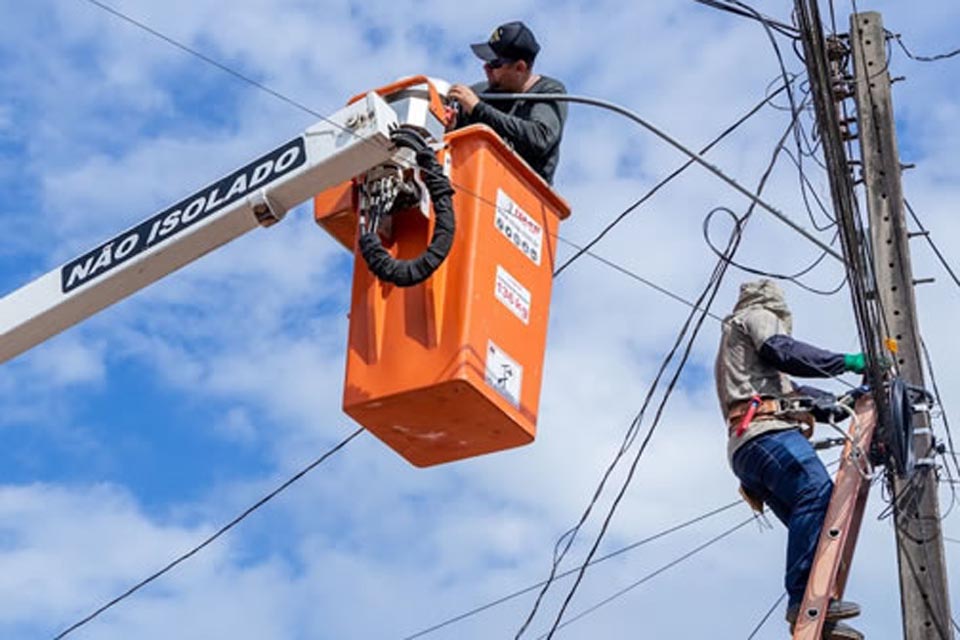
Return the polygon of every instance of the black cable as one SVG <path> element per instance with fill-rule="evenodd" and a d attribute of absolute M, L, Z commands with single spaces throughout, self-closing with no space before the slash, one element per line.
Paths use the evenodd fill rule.
<path fill-rule="evenodd" d="M 87 616 L 64 630 L 53 638 L 59 640 L 91 621 L 107 610 L 133 594 L 140 589 L 168 572 L 178 565 L 196 554 L 232 528 L 256 510 L 343 448 L 365 430 L 361 428 L 355 431 L 342 441 L 305 467 L 278 487 L 259 500 L 198 545 L 186 553 L 169 563 L 164 567 L 99 608 Z"/>
<path fill-rule="evenodd" d="M 751 12 L 738 7 L 739 3 L 729 3 L 718 0 L 693 0 L 697 3 L 724 11 L 753 20 L 764 22 L 776 31 L 789 38 L 794 39 L 800 36 L 796 27 L 775 20 L 767 16 L 763 16 L 755 11 Z"/>
<path fill-rule="evenodd" d="M 818 230 L 824 230 L 815 222 L 806 193 L 806 186 L 809 182 L 804 169 L 802 159 L 806 156 L 813 156 L 814 150 L 807 141 L 803 128 L 799 121 L 799 115 L 807 110 L 809 87 L 804 93 L 805 98 L 799 102 L 795 99 L 788 81 L 794 77 L 788 71 L 772 28 L 771 20 L 752 7 L 738 0 L 728 0 L 731 4 L 736 5 L 742 11 L 741 15 L 750 15 L 762 25 L 776 56 L 786 88 L 790 109 L 796 122 L 794 129 L 794 137 L 797 149 L 797 157 L 788 154 L 797 166 L 800 182 L 800 188 L 806 209 L 813 225 Z M 799 286 L 813 293 L 824 295 L 831 295 L 842 289 L 846 279 L 842 281 L 834 290 L 822 291 L 804 284 L 794 277 L 780 276 L 780 279 L 790 280 Z M 759 270 L 752 270 L 742 265 L 735 264 L 739 269 L 758 275 L 777 278 L 779 274 L 775 274 Z M 815 260 L 811 266 L 796 275 L 799 276 L 816 267 L 823 259 L 824 255 Z M 705 227 L 704 236 L 714 253 L 719 253 L 710 243 Z M 806 143 L 808 151 L 804 151 L 804 143 Z"/>
<path fill-rule="evenodd" d="M 811 264 L 792 274 L 782 274 L 748 266 L 738 262 L 731 260 L 730 265 L 740 270 L 755 275 L 780 280 L 789 281 L 801 288 L 815 294 L 825 296 L 832 296 L 842 290 L 847 281 L 846 275 L 837 286 L 829 290 L 821 290 L 804 283 L 798 279 L 808 273 L 820 264 L 827 256 L 826 252 L 822 252 Z M 716 257 L 722 257 L 722 251 L 715 246 L 710 238 L 709 230 L 710 222 L 715 214 L 722 212 L 736 219 L 736 214 L 727 207 L 716 207 L 707 214 L 702 223 L 702 236 L 709 249 L 713 252 Z M 837 239 L 836 233 L 831 244 Z"/>
<path fill-rule="evenodd" d="M 581 249 L 557 268 L 554 272 L 554 278 L 558 277 L 563 271 L 590 249 L 596 245 L 603 237 L 615 227 L 628 215 L 648 200 L 661 189 L 695 163 L 695 159 L 690 159 L 655 185 L 640 198 L 618 215 Z M 774 98 L 787 89 L 787 85 L 781 85 L 777 90 L 770 94 L 697 152 L 701 155 L 708 153 L 712 148 L 737 129 L 768 104 L 772 102 Z"/>
<path fill-rule="evenodd" d="M 933 62 L 949 58 L 960 55 L 960 48 L 946 53 L 936 54 L 932 56 L 921 56 L 913 54 L 907 47 L 903 41 L 901 34 L 892 33 L 888 31 L 888 37 L 895 39 L 906 55 L 909 58 L 915 61 L 926 62 Z"/>
<path fill-rule="evenodd" d="M 672 561 L 619 590 L 610 596 L 587 608 L 553 628 L 548 632 L 539 636 L 536 640 L 543 640 L 551 637 L 555 631 L 565 627 L 588 615 L 655 577 L 676 566 L 754 521 L 754 515 L 751 516 Z"/>
<path fill-rule="evenodd" d="M 634 476 L 640 461 L 649 444 L 687 361 L 695 341 L 706 318 L 706 313 L 700 313 L 698 318 L 695 311 L 687 317 L 670 351 L 664 359 L 638 413 L 626 435 L 624 443 L 605 473 L 597 492 L 573 531 L 574 537 L 592 509 L 605 482 L 639 432 L 639 426 L 664 374 L 684 340 L 686 341 L 680 360 L 658 404 L 654 418 L 631 464 L 626 477 L 605 517 L 600 529 L 564 601 L 548 634 L 550 638 L 561 623 L 564 614 L 585 575 L 587 564 L 596 552 Z M 726 260 L 719 260 L 715 266 L 708 283 L 697 300 L 697 305 L 709 309 L 715 299 L 729 264 Z M 779 155 L 793 129 L 797 116 L 796 113 L 775 148 L 768 166 L 759 183 L 757 192 L 762 193 Z M 731 235 L 727 250 L 726 257 L 732 259 L 740 245 L 744 226 L 758 205 L 755 200 L 748 208 L 744 216 Z M 548 583 L 527 619 L 515 638 L 520 637 L 534 617 L 541 598 L 549 587 Z M 694 327 L 688 338 L 687 333 L 692 323 Z"/>
<path fill-rule="evenodd" d="M 929 375 L 935 398 L 940 409 L 945 431 L 948 439 L 949 451 L 958 475 L 960 477 L 960 459 L 958 459 L 954 442 L 946 411 L 939 389 L 931 357 L 927 348 L 925 341 L 921 338 L 920 343 L 927 371 Z"/>
<path fill-rule="evenodd" d="M 931 623 L 941 640 L 952 640 L 950 629 L 942 627 L 940 615 L 950 615 L 945 612 L 938 612 L 933 610 L 933 604 L 928 596 L 921 599 L 928 616 L 927 620 Z M 896 536 L 898 551 L 902 564 L 901 569 L 905 566 L 909 571 L 916 585 L 921 585 L 920 573 L 912 560 L 912 555 L 908 553 L 900 536 Z M 925 572 L 927 566 L 930 566 L 927 544 L 918 543 L 920 551 L 924 556 L 921 569 Z M 956 623 L 951 618 L 947 617 L 951 622 Z"/>
<path fill-rule="evenodd" d="M 926 240 L 942 265 L 958 287 L 960 287 L 960 280 L 942 253 L 932 239 L 930 233 L 923 224 L 908 201 L 904 198 L 904 204 Z"/>
<path fill-rule="evenodd" d="M 695 303 L 661 286 L 618 264 L 613 262 L 598 254 L 587 250 L 583 247 L 559 236 L 554 236 L 560 241 L 570 246 L 576 250 L 583 250 L 583 254 L 589 256 L 599 262 L 667 296 L 685 305 L 694 309 L 698 308 Z M 707 310 L 708 315 L 719 322 L 723 322 L 723 318 L 716 314 Z"/>
<path fill-rule="evenodd" d="M 784 591 L 767 611 L 751 632 L 747 638 L 747 640 L 752 640 L 765 624 L 773 613 L 787 596 L 787 592 Z"/>
<path fill-rule="evenodd" d="M 251 78 L 184 44 L 98 0 L 85 0 L 85 1 L 146 32 L 191 55 L 196 57 L 228 74 L 261 90 L 309 114 L 327 120 L 323 115 L 306 106 Z"/>
<path fill-rule="evenodd" d="M 676 139 L 635 112 L 615 103 L 593 97 L 570 94 L 504 93 L 481 93 L 478 97 L 483 100 L 533 100 L 545 102 L 565 102 L 588 105 L 613 111 L 635 122 L 697 163 L 750 201 L 753 207 L 759 206 L 810 242 L 827 252 L 842 264 L 843 258 L 829 246 L 774 206 L 770 204 L 729 176 L 716 166 Z M 785 79 L 788 94 L 790 93 L 789 84 Z"/>
<path fill-rule="evenodd" d="M 670 534 L 719 514 L 739 505 L 743 504 L 742 500 L 737 500 L 655 534 L 595 559 L 590 564 L 595 565 L 666 536 Z M 479 613 L 532 591 L 542 586 L 545 581 L 537 583 L 507 595 L 436 624 L 428 628 L 403 638 L 400 640 L 414 640 Z M 574 573 L 577 569 L 572 569 L 556 575 L 554 579 L 560 579 Z"/>

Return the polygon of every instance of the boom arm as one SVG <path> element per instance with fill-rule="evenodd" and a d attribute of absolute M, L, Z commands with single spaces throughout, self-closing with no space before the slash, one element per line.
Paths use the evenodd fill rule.
<path fill-rule="evenodd" d="M 288 142 L 102 244 L 0 299 L 0 363 L 7 361 L 39 343 L 260 225 L 269 226 L 282 219 L 286 211 L 325 189 L 341 183 L 391 159 L 395 153 L 388 131 L 397 124 L 397 113 L 379 96 L 372 92 Z"/>

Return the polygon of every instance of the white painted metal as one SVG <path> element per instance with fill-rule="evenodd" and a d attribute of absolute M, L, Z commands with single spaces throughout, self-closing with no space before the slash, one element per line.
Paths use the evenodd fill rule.
<path fill-rule="evenodd" d="M 264 225 L 277 221 L 288 210 L 329 187 L 351 179 L 388 160 L 394 155 L 388 131 L 397 124 L 397 114 L 382 98 L 373 93 L 310 127 L 299 137 L 159 213 L 105 243 L 0 299 L 0 364 L 258 226 L 258 218 Z"/>

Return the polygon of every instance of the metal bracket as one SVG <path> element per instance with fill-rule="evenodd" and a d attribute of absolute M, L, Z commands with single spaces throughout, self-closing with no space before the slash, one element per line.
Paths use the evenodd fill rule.
<path fill-rule="evenodd" d="M 248 202 L 257 221 L 262 227 L 269 227 L 279 222 L 285 217 L 287 210 L 281 206 L 269 197 L 265 190 L 262 189 L 248 196 Z"/>

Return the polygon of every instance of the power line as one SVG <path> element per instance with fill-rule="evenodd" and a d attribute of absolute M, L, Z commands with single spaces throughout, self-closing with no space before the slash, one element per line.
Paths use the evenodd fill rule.
<path fill-rule="evenodd" d="M 930 234 L 921 221 L 908 201 L 904 198 L 904 204 L 926 240 L 944 268 L 959 288 L 960 286 L 960 280 L 942 253 L 934 242 Z"/>
<path fill-rule="evenodd" d="M 747 638 L 747 640 L 752 640 L 765 624 L 776 609 L 787 596 L 787 592 L 782 592 L 781 594 L 760 620 L 754 628 Z"/>
<path fill-rule="evenodd" d="M 655 577 L 676 566 L 693 556 L 725 538 L 740 529 L 754 521 L 755 517 L 751 516 L 674 560 L 630 584 L 611 595 L 552 628 L 549 632 L 538 636 L 537 640 L 543 640 L 552 636 L 555 631 L 565 627 L 583 618 L 624 595 L 630 591 Z"/>
<path fill-rule="evenodd" d="M 554 273 L 554 279 L 558 276 L 568 267 L 602 239 L 628 215 L 648 200 L 661 189 L 695 163 L 694 159 L 688 159 L 685 163 L 676 169 L 655 185 L 640 198 L 628 207 L 607 225 L 590 241 L 574 255 L 556 269 Z M 742 116 L 701 149 L 697 152 L 702 155 L 707 153 L 716 145 L 746 122 L 774 99 L 778 95 L 788 89 L 785 83 Z"/>
<path fill-rule="evenodd" d="M 201 543 L 186 553 L 180 556 L 155 573 L 130 588 L 95 611 L 58 634 L 53 640 L 60 640 L 72 632 L 91 621 L 112 607 L 171 570 L 178 565 L 196 554 L 232 528 L 244 519 L 343 448 L 351 441 L 363 432 L 364 428 L 359 428 L 342 441 L 305 467 L 278 487 L 263 497 Z"/>
<path fill-rule="evenodd" d="M 356 137 L 356 132 L 342 127 L 322 114 L 241 73 L 203 53 L 116 9 L 97 0 L 85 0 L 89 3 L 189 54 L 297 108 L 336 126 Z M 597 242 L 611 229 L 628 214 L 648 199 L 671 180 L 697 160 L 691 159 L 618 216 L 599 236 L 585 246 L 581 247 L 558 236 L 557 238 L 576 248 L 579 252 L 554 272 L 556 276 Z M 591 254 L 597 260 L 687 305 L 692 304 L 683 298 L 602 257 Z M 757 105 L 700 152 L 704 153 L 751 117 L 787 87 L 784 85 Z M 456 184 L 454 186 L 476 199 L 497 208 L 497 204 L 484 198 L 479 194 Z M 615 111 L 626 110 L 619 106 Z M 495 97 L 507 97 L 506 93 Z"/>
<path fill-rule="evenodd" d="M 598 564 L 666 536 L 670 534 L 719 514 L 744 503 L 740 499 L 728 504 L 674 526 L 593 560 L 590 565 Z M 453 617 L 411 635 L 405 637 L 401 640 L 413 640 L 421 637 L 482 612 L 532 591 L 544 585 L 545 581 L 541 581 Z M 560 579 L 574 573 L 577 569 L 572 569 L 556 575 L 554 579 Z"/>
<path fill-rule="evenodd" d="M 325 120 L 324 116 L 311 108 L 235 70 L 191 47 L 108 5 L 98 0 L 84 0 L 87 2 L 134 26 L 203 61 L 238 79 L 255 87 L 302 111 Z"/>
<path fill-rule="evenodd" d="M 901 34 L 892 33 L 888 31 L 888 35 L 897 41 L 897 42 L 907 56 L 913 60 L 923 62 L 933 62 L 949 58 L 960 55 L 960 49 L 956 49 L 952 51 L 931 56 L 922 56 L 913 54 L 907 47 L 905 43 L 903 42 Z"/>
<path fill-rule="evenodd" d="M 591 97 L 569 94 L 539 94 L 523 93 L 501 94 L 483 93 L 480 98 L 486 100 L 529 100 L 567 102 L 585 104 L 614 111 L 635 122 L 678 150 L 752 202 L 752 206 L 759 206 L 802 236 L 842 263 L 844 259 L 833 249 L 790 218 L 780 210 L 773 206 L 729 176 L 716 166 L 666 132 L 629 109 L 611 102 Z"/>
<path fill-rule="evenodd" d="M 679 362 L 659 402 L 652 422 L 607 513 L 592 546 L 578 571 L 574 583 L 570 588 L 548 633 L 549 638 L 559 628 L 565 611 L 577 590 L 586 572 L 587 564 L 596 552 L 634 476 L 639 463 L 660 421 L 667 403 L 683 370 L 706 316 L 705 311 L 698 316 L 695 310 L 686 319 L 669 353 L 665 356 L 637 414 L 626 433 L 623 444 L 606 470 L 590 502 L 575 527 L 561 537 L 557 544 L 558 548 L 566 537 L 566 544 L 563 552 L 555 556 L 550 576 L 528 616 L 515 637 L 519 639 L 532 621 L 544 596 L 550 585 L 558 564 L 572 544 L 579 530 L 592 511 L 610 476 L 639 433 L 639 427 L 664 374 L 682 345 L 686 341 Z M 697 300 L 698 308 L 707 299 L 705 308 L 709 309 L 715 298 L 729 265 L 726 261 L 720 260 L 716 264 L 708 282 Z M 757 201 L 753 201 L 730 237 L 726 257 L 732 258 L 740 244 L 744 225 L 754 211 Z M 766 171 L 760 181 L 758 193 L 762 192 L 776 162 L 777 157 L 791 131 L 796 120 L 796 113 L 777 145 Z M 687 336 L 692 324 L 694 329 Z"/>
<path fill-rule="evenodd" d="M 695 0 L 695 2 L 753 20 L 764 22 L 783 35 L 793 39 L 799 38 L 799 33 L 796 27 L 775 20 L 769 17 L 760 14 L 754 11 L 749 11 L 739 7 L 740 3 L 727 3 L 720 0 Z"/>
<path fill-rule="evenodd" d="M 635 272 L 596 253 L 586 250 L 586 246 L 581 246 L 566 239 L 558 235 L 554 236 L 562 242 L 578 250 L 583 250 L 583 255 L 587 255 L 599 262 L 627 276 L 636 281 L 665 295 L 683 304 L 696 310 L 706 311 L 709 316 L 719 322 L 723 321 L 722 317 L 708 310 L 703 309 L 693 302 L 673 292 L 668 289 L 649 280 L 641 276 Z"/>
<path fill-rule="evenodd" d="M 927 371 L 930 376 L 931 383 L 936 401 L 940 409 L 942 419 L 948 442 L 950 455 L 954 463 L 955 469 L 960 477 L 960 460 L 957 455 L 952 433 L 947 414 L 939 389 L 931 357 L 925 342 L 921 337 L 920 344 Z"/>

